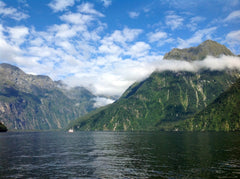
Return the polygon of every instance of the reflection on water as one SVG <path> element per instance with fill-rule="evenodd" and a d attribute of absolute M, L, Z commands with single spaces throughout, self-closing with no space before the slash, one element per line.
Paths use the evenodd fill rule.
<path fill-rule="evenodd" d="M 31 177 L 38 178 L 86 177 L 95 178 L 192 178 L 220 178 L 225 177 L 236 178 L 240 178 L 240 138 L 239 133 L 186 133 L 164 132 L 154 132 L 132 133 L 122 132 L 118 133 L 108 132 L 77 132 L 73 133 L 55 132 L 44 132 L 12 133 L 8 133 L 0 134 L 0 178 L 27 178 Z"/>

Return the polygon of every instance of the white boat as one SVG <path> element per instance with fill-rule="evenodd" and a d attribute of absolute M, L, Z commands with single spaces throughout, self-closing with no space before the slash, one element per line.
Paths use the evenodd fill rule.
<path fill-rule="evenodd" d="M 75 131 L 73 129 L 69 129 L 68 131 L 69 133 L 73 133 Z"/>

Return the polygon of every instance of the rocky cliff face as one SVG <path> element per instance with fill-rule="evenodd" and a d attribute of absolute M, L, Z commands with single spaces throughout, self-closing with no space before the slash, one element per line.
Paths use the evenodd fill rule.
<path fill-rule="evenodd" d="M 42 130 L 65 128 L 70 121 L 92 110 L 94 101 L 90 100 L 95 96 L 87 90 L 83 88 L 73 88 L 69 90 L 65 88 L 59 87 L 59 82 L 52 81 L 49 77 L 38 75 L 39 76 L 32 75 L 28 75 L 18 68 L 8 64 L 0 64 L 0 120 L 10 129 L 16 129 L 33 130 L 35 129 Z"/>
<path fill-rule="evenodd" d="M 133 84 L 122 96 L 118 101 L 108 106 L 93 112 L 81 118 L 80 118 L 69 126 L 75 128 L 75 130 L 125 130 L 171 130 L 176 123 L 192 116 L 204 108 L 209 104 L 236 81 L 240 74 L 238 71 L 215 71 L 203 70 L 198 72 L 188 72 L 184 71 L 178 72 L 167 71 L 163 72 L 154 72 L 150 77 L 143 81 Z M 205 49 L 206 44 L 216 44 L 215 51 L 223 48 L 223 52 L 214 53 L 211 51 L 207 51 L 205 55 L 216 55 L 225 54 L 226 48 L 215 42 L 207 41 L 197 47 L 197 49 Z M 193 53 L 191 47 L 190 49 L 186 49 L 179 55 L 181 60 L 186 56 L 188 61 Z M 197 50 L 192 60 L 200 56 L 204 50 Z M 166 58 L 171 57 L 168 55 L 173 53 L 171 52 L 164 57 Z M 230 52 L 229 55 L 233 53 Z"/>

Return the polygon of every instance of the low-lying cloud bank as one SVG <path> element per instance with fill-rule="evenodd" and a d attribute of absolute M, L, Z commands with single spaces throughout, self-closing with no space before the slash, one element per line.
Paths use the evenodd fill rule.
<path fill-rule="evenodd" d="M 115 101 L 113 100 L 108 98 L 102 97 L 97 97 L 93 98 L 94 102 L 95 100 L 94 107 L 98 108 L 112 103 Z"/>
<path fill-rule="evenodd" d="M 120 60 L 115 63 L 111 68 L 103 68 L 98 71 L 93 71 L 87 74 L 79 74 L 78 76 L 74 76 L 68 79 L 72 85 L 81 85 L 87 88 L 91 91 L 96 95 L 104 95 L 111 96 L 116 95 L 120 96 L 130 85 L 137 81 L 141 81 L 145 79 L 150 76 L 152 72 L 157 71 L 161 72 L 166 71 L 176 71 L 174 72 L 182 71 L 197 72 L 200 70 L 208 69 L 209 70 L 220 70 L 233 69 L 240 70 L 240 57 L 228 56 L 221 56 L 220 58 L 216 58 L 211 56 L 206 57 L 204 60 L 191 62 L 178 60 L 164 60 L 159 56 L 157 57 L 146 60 L 147 58 L 143 60 L 136 61 L 130 60 Z M 99 97 L 95 105 L 98 106 L 102 106 L 101 103 L 109 104 L 114 101 L 103 102 L 105 101 Z"/>
<path fill-rule="evenodd" d="M 199 61 L 187 62 L 189 61 L 171 60 L 163 60 L 157 65 L 156 70 L 161 72 L 169 70 L 170 71 L 185 71 L 196 72 L 200 70 L 206 69 L 214 71 L 214 70 L 218 70 L 235 69 L 240 70 L 240 59 L 239 57 L 229 56 L 222 56 L 219 58 L 214 57 L 210 56 L 208 56 L 203 60 Z"/>

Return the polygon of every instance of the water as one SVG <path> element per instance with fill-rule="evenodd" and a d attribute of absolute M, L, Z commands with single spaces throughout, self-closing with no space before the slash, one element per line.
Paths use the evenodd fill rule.
<path fill-rule="evenodd" d="M 240 178 L 240 133 L 189 133 L 167 132 L 149 132 L 135 133 L 121 132 L 117 133 L 111 132 L 77 132 L 73 133 L 59 132 L 31 132 L 21 133 L 10 132 L 6 133 L 0 133 L 0 178 L 99 178 Z"/>

